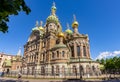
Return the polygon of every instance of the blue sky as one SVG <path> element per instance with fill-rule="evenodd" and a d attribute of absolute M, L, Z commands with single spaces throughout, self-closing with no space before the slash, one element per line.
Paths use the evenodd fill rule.
<path fill-rule="evenodd" d="M 63 29 L 63 32 L 66 28 L 66 23 L 69 23 L 71 25 L 73 21 L 73 14 L 75 14 L 78 22 L 79 22 L 79 32 L 82 34 L 88 34 L 90 39 L 90 45 L 91 57 L 94 59 L 99 55 L 105 52 L 113 53 L 116 51 L 117 51 L 117 55 L 120 55 L 120 32 L 120 0 L 54 0 L 54 1 L 56 4 L 57 9 L 57 13 L 56 13 L 59 18 L 60 21 Z M 22 54 L 24 51 L 23 46 L 27 41 L 33 27 L 35 27 L 35 24 L 36 20 L 41 21 L 41 19 L 44 23 L 45 25 L 46 19 L 50 14 L 50 10 L 53 2 L 53 0 L 25 0 L 27 4 L 31 9 L 32 10 L 30 14 L 28 15 L 27 16 L 24 12 L 20 12 L 19 15 L 15 16 L 10 16 L 10 22 L 8 23 L 9 27 L 9 32 L 5 34 L 1 33 L 0 34 L 0 52 L 2 52 L 15 55 L 18 51 L 19 47 L 22 47 Z M 72 27 L 69 28 L 73 29 L 72 28 Z"/>

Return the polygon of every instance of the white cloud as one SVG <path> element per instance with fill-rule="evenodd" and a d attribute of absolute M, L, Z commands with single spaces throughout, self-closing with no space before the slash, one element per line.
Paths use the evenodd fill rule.
<path fill-rule="evenodd" d="M 109 57 L 120 56 L 120 51 L 112 51 L 114 52 L 104 51 L 106 52 L 101 52 L 97 57 L 96 59 L 100 59 Z"/>

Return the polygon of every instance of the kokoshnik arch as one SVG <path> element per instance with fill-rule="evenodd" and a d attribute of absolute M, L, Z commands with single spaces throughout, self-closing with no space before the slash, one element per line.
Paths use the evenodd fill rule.
<path fill-rule="evenodd" d="M 92 75 L 100 74 L 99 63 L 98 63 L 94 61 L 90 58 L 90 51 L 89 38 L 87 34 L 83 34 L 79 33 L 78 28 L 79 28 L 79 24 L 74 15 L 74 20 L 72 24 L 73 31 L 69 29 L 69 25 L 67 23 L 67 28 L 64 33 L 62 30 L 62 28 L 63 28 L 60 23 L 58 18 L 56 15 L 56 7 L 54 3 L 51 9 L 51 14 L 46 20 L 44 27 L 43 28 L 42 23 L 41 21 L 39 26 L 38 21 L 36 23 L 36 27 L 33 28 L 28 40 L 24 46 L 24 58 L 25 62 L 23 64 L 23 68 L 21 69 L 25 69 L 23 71 L 29 74 L 34 74 L 35 71 L 33 70 L 38 70 L 40 74 L 48 74 L 52 75 L 54 74 L 59 75 L 59 74 L 63 75 L 66 73 L 72 74 L 74 75 L 77 71 L 77 73 L 81 73 L 83 75 L 89 74 Z"/>

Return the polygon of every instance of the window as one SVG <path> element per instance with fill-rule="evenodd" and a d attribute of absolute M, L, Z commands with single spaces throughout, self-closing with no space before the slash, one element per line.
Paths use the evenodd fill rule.
<path fill-rule="evenodd" d="M 86 56 L 86 48 L 87 47 L 83 46 L 83 55 Z"/>
<path fill-rule="evenodd" d="M 60 70 L 58 64 L 56 67 L 56 74 L 60 74 L 59 73 Z"/>
<path fill-rule="evenodd" d="M 59 57 L 59 51 L 57 51 L 57 57 Z"/>
<path fill-rule="evenodd" d="M 54 52 L 52 52 L 52 58 L 54 58 Z"/>
<path fill-rule="evenodd" d="M 64 57 L 65 51 L 62 51 L 62 57 Z"/>
<path fill-rule="evenodd" d="M 74 57 L 74 46 L 70 46 L 71 50 L 71 56 Z"/>
<path fill-rule="evenodd" d="M 80 56 L 80 46 L 77 46 L 77 56 Z"/>
<path fill-rule="evenodd" d="M 77 69 L 75 65 L 73 67 L 73 73 L 76 74 L 77 73 Z"/>
<path fill-rule="evenodd" d="M 56 40 L 56 44 L 59 44 L 59 40 Z"/>
<path fill-rule="evenodd" d="M 54 66 L 52 66 L 52 75 L 54 75 Z"/>

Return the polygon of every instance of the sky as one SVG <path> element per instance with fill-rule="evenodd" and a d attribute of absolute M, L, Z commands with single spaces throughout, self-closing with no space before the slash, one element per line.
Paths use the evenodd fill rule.
<path fill-rule="evenodd" d="M 16 55 L 20 47 L 21 47 L 22 51 L 22 55 L 24 51 L 24 46 L 26 43 L 30 35 L 32 28 L 34 28 L 37 20 L 40 21 L 42 20 L 44 24 L 45 24 L 47 17 L 50 15 L 51 11 L 51 7 L 53 2 L 55 2 L 57 9 L 56 14 L 58 17 L 61 23 L 63 31 L 67 30 L 66 23 L 69 23 L 70 25 L 70 29 L 72 29 L 71 25 L 73 21 L 73 14 L 77 15 L 76 16 L 77 21 L 79 22 L 79 26 L 78 29 L 81 34 L 88 34 L 89 36 L 90 42 L 90 46 L 91 58 L 93 59 L 100 58 L 104 57 L 105 58 L 109 56 L 120 56 L 120 0 L 25 0 L 26 4 L 30 7 L 31 11 L 32 12 L 28 15 L 25 14 L 25 12 L 20 12 L 19 15 L 16 16 L 12 15 L 8 18 L 10 18 L 10 22 L 8 22 L 9 30 L 9 32 L 4 34 L 0 32 L 0 52 L 2 52 L 13 55 Z"/>

